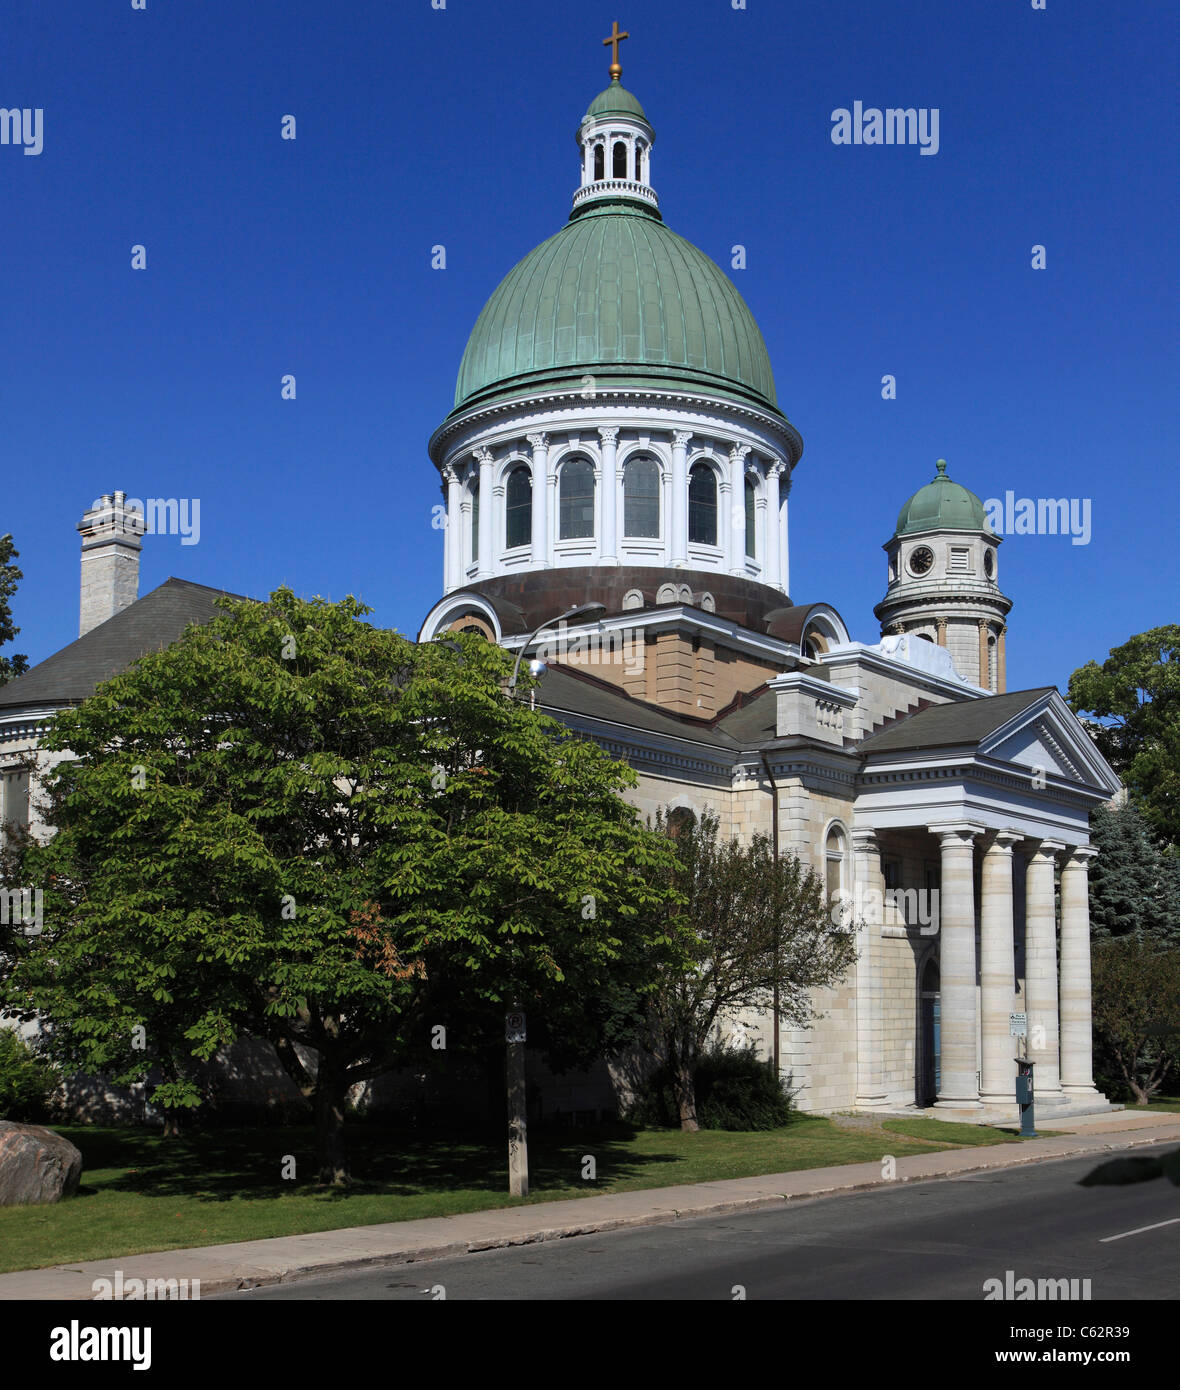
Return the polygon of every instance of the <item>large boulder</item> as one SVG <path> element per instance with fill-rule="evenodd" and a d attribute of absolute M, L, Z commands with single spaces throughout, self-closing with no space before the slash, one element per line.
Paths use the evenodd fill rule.
<path fill-rule="evenodd" d="M 53 1203 L 76 1193 L 82 1170 L 82 1154 L 76 1146 L 48 1128 L 0 1120 L 0 1206 Z"/>

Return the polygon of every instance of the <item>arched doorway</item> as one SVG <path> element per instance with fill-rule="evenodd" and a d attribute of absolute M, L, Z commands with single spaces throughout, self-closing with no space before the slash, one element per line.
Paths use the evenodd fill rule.
<path fill-rule="evenodd" d="M 922 1108 L 934 1104 L 940 1085 L 940 978 L 938 963 L 930 956 L 921 971 L 919 998 L 919 1015 L 918 1064 L 915 1069 L 915 1103 Z"/>

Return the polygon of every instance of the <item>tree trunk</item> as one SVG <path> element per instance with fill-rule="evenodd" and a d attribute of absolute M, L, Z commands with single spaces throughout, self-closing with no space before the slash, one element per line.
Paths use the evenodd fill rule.
<path fill-rule="evenodd" d="M 163 1135 L 164 1139 L 175 1139 L 180 1137 L 181 1130 L 179 1113 L 174 1109 L 165 1109 Z"/>
<path fill-rule="evenodd" d="M 347 1090 L 344 1079 L 321 1060 L 313 1101 L 316 1131 L 316 1153 L 320 1184 L 343 1187 L 349 1179 L 344 1136 L 344 1120 Z"/>
<path fill-rule="evenodd" d="M 695 1132 L 699 1130 L 696 1112 L 695 1090 L 693 1068 L 691 1062 L 677 1061 L 672 1068 L 673 1089 L 682 1131 Z"/>

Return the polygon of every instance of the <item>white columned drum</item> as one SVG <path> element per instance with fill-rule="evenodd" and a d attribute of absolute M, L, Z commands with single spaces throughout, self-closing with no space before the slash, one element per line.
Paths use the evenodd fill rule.
<path fill-rule="evenodd" d="M 1054 871 L 1056 856 L 1067 847 L 1061 842 L 1043 839 L 1030 859 L 1027 867 L 1025 972 L 1029 1038 L 1029 1059 L 1035 1063 L 1034 1094 L 1042 1097 L 1061 1096 L 1060 1069 L 1056 924 L 1054 892 Z"/>
<path fill-rule="evenodd" d="M 442 472 L 447 485 L 447 513 L 445 535 L 445 564 L 446 588 L 448 592 L 460 586 L 462 582 L 463 568 L 462 487 L 457 473 L 453 467 L 446 467 Z"/>
<path fill-rule="evenodd" d="M 617 427 L 600 427 L 598 432 L 602 442 L 601 493 L 601 546 L 599 563 L 609 565 L 618 564 L 617 527 L 617 509 L 616 505 L 618 481 L 617 458 L 617 442 L 619 431 Z"/>
<path fill-rule="evenodd" d="M 940 1092 L 935 1105 L 946 1108 L 974 1108 L 979 1106 L 977 1039 L 975 917 L 973 871 L 973 840 L 983 827 L 968 825 L 929 827 L 941 840 L 941 876 L 939 910 L 940 938 Z"/>
<path fill-rule="evenodd" d="M 1089 847 L 1072 848 L 1061 871 L 1061 906 L 1062 910 L 1060 978 L 1061 1088 L 1069 1096 L 1098 1095 L 1093 1083 L 1092 1066 L 1091 942 L 1088 903 L 1088 868 L 1097 851 Z"/>
<path fill-rule="evenodd" d="M 495 508 L 493 455 L 488 448 L 477 450 L 475 456 L 479 466 L 479 497 L 478 562 L 477 577 L 488 577 L 494 572 L 493 541 L 494 531 L 493 527 Z"/>
<path fill-rule="evenodd" d="M 780 460 L 773 459 L 766 471 L 766 508 L 764 524 L 765 544 L 763 559 L 763 579 L 768 586 L 781 588 L 780 569 L 780 496 L 779 479 L 784 467 Z"/>
<path fill-rule="evenodd" d="M 674 431 L 672 438 L 672 458 L 669 530 L 671 549 L 670 564 L 674 567 L 687 567 L 688 500 L 687 449 L 692 436 L 691 431 Z"/>
<path fill-rule="evenodd" d="M 532 472 L 531 559 L 533 567 L 549 568 L 547 511 L 548 493 L 548 434 L 543 433 L 531 433 L 527 436 L 532 452 Z"/>
<path fill-rule="evenodd" d="M 981 888 L 980 990 L 981 1006 L 981 1101 L 993 1104 L 1015 1104 L 1015 1039 L 1011 1036 L 1009 1016 L 1015 1001 L 1015 963 L 1013 893 L 1013 846 L 1022 837 L 1016 832 L 995 832 L 983 856 Z"/>
<path fill-rule="evenodd" d="M 733 445 L 729 454 L 729 501 L 728 534 L 725 543 L 725 560 L 728 571 L 733 574 L 745 574 L 745 458 L 750 452 L 749 446 Z"/>

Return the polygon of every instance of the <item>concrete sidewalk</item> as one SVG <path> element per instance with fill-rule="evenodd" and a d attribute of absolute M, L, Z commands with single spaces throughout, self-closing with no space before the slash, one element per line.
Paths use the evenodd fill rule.
<path fill-rule="evenodd" d="M 93 1282 L 101 1277 L 113 1281 L 118 1269 L 124 1279 L 199 1279 L 201 1296 L 264 1284 L 295 1281 L 337 1271 L 442 1258 L 484 1250 L 725 1213 L 775 1207 L 800 1198 L 890 1186 L 892 1182 L 919 1181 L 1089 1154 L 1099 1159 L 1110 1151 L 1180 1139 L 1180 1113 L 1099 1116 L 1080 1133 L 985 1148 L 969 1148 L 896 1159 L 896 1178 L 884 1179 L 881 1161 L 517 1206 L 461 1215 L 357 1227 L 310 1234 L 114 1258 L 0 1275 L 0 1300 L 93 1300 Z M 1083 1128 L 1077 1116 L 1069 1125 Z"/>

